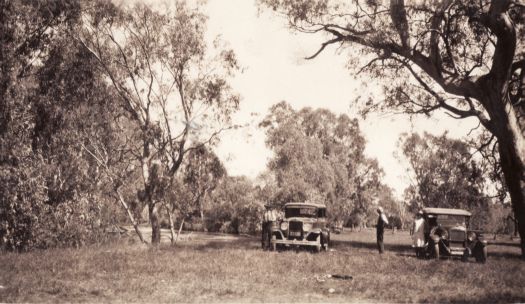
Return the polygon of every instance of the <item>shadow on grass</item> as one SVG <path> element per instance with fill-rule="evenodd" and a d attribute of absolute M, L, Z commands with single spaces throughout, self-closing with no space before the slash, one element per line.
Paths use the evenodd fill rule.
<path fill-rule="evenodd" d="M 374 241 L 369 242 L 353 240 L 332 240 L 332 247 L 341 249 L 345 248 L 366 249 L 374 251 L 377 251 L 377 243 Z M 408 253 L 412 252 L 412 247 L 402 244 L 395 244 L 385 243 L 385 251 L 394 252 L 402 255 L 409 256 L 413 256 Z"/>
<path fill-rule="evenodd" d="M 519 253 L 505 252 L 498 252 L 500 251 L 493 252 L 489 251 L 488 254 L 488 259 L 494 257 L 506 259 L 514 259 L 518 260 L 522 259 L 520 254 Z"/>
<path fill-rule="evenodd" d="M 503 241 L 497 241 L 489 240 L 488 243 L 490 245 L 503 246 L 516 247 L 520 247 L 520 246 L 519 242 L 514 243 L 510 241 L 506 241 L 502 240 Z"/>
<path fill-rule="evenodd" d="M 200 251 L 220 250 L 225 249 L 242 249 L 247 250 L 260 249 L 260 243 L 257 239 L 253 238 L 244 238 L 240 239 L 237 239 L 233 241 L 222 240 L 212 241 L 197 242 L 193 244 L 192 243 L 184 245 L 190 247 L 193 249 Z"/>
<path fill-rule="evenodd" d="M 377 252 L 377 244 L 374 242 L 369 242 L 350 240 L 336 240 L 332 241 L 332 248 L 344 249 L 348 249 L 352 248 L 359 249 L 365 249 Z M 391 244 L 385 243 L 385 252 L 393 252 L 397 255 L 407 257 L 417 258 L 413 250 L 410 246 L 401 244 Z M 495 244 L 489 244 L 489 259 L 492 258 L 513 259 L 518 260 L 522 258 L 519 252 L 497 251 L 490 251 L 490 246 Z"/>

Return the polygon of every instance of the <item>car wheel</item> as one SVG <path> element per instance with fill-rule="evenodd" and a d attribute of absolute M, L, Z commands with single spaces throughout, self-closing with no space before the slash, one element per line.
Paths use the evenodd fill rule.
<path fill-rule="evenodd" d="M 271 248 L 272 251 L 276 251 L 277 250 L 276 237 L 275 235 L 272 235 Z"/>

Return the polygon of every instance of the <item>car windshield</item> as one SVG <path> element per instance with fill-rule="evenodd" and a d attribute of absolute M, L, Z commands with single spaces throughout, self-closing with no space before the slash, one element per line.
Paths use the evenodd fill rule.
<path fill-rule="evenodd" d="M 438 214 L 437 219 L 438 223 L 444 226 L 465 226 L 466 224 L 465 220 L 466 220 L 465 216 L 460 215 L 456 215 Z"/>
<path fill-rule="evenodd" d="M 285 216 L 286 218 L 297 217 L 303 217 L 314 218 L 320 216 L 324 216 L 324 209 L 318 209 L 314 207 L 289 207 L 285 209 Z"/>

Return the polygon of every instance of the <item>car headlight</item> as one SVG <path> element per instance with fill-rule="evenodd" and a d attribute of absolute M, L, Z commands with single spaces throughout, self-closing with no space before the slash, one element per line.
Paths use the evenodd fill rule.
<path fill-rule="evenodd" d="M 282 223 L 281 221 L 280 229 L 283 230 L 288 230 L 288 222 L 284 221 Z"/>
<path fill-rule="evenodd" d="M 312 229 L 313 225 L 310 223 L 304 223 L 303 226 L 303 231 L 310 231 Z"/>

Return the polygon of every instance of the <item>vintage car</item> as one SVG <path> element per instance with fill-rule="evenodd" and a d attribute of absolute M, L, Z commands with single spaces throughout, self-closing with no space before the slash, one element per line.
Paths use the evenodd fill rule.
<path fill-rule="evenodd" d="M 448 256 L 456 256 L 460 257 L 465 261 L 470 257 L 475 257 L 476 261 L 485 263 L 487 256 L 487 242 L 484 238 L 482 231 L 469 229 L 471 213 L 461 209 L 437 208 L 423 208 L 423 217 L 425 221 L 425 235 L 426 255 L 438 259 L 443 255 Z"/>
<path fill-rule="evenodd" d="M 284 205 L 284 218 L 273 223 L 272 228 L 271 249 L 275 251 L 279 247 L 291 247 L 308 246 L 313 247 L 318 253 L 322 249 L 329 250 L 330 235 L 330 231 L 326 216 L 326 206 L 321 204 L 298 202 L 291 202 Z"/>

